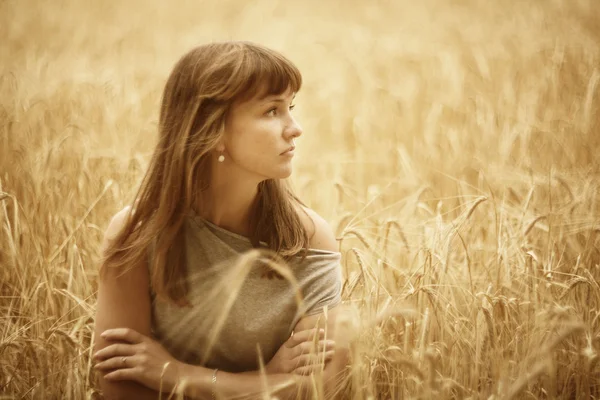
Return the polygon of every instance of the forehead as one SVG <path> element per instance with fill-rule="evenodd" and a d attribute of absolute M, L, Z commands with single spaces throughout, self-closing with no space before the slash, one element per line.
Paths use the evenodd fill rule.
<path fill-rule="evenodd" d="M 257 91 L 255 95 L 251 97 L 250 101 L 261 102 L 266 102 L 281 99 L 293 98 L 296 94 L 291 87 L 289 87 L 281 93 L 277 93 L 269 92 L 269 88 L 264 87 Z"/>
<path fill-rule="evenodd" d="M 263 105 L 270 102 L 279 101 L 293 100 L 297 93 L 290 88 L 282 93 L 278 94 L 269 94 L 264 90 L 260 91 L 255 95 L 246 100 L 241 101 L 234 103 L 233 108 L 244 107 L 250 107 Z"/>

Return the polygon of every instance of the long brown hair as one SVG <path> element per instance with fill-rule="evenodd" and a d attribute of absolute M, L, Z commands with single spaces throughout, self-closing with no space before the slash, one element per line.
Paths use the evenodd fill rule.
<path fill-rule="evenodd" d="M 163 92 L 159 123 L 159 139 L 148 168 L 133 202 L 132 210 L 123 228 L 105 251 L 101 272 L 110 267 L 127 267 L 146 260 L 149 248 L 153 248 L 151 286 L 156 295 L 179 304 L 186 304 L 186 261 L 184 223 L 186 217 L 201 200 L 200 192 L 206 189 L 210 183 L 211 153 L 215 149 L 223 135 L 226 117 L 234 102 L 248 100 L 259 94 L 267 95 L 284 93 L 288 88 L 297 93 L 302 84 L 301 74 L 295 65 L 276 51 L 249 42 L 224 42 L 204 45 L 194 48 L 179 60 L 168 78 Z M 292 192 L 286 181 L 269 179 L 260 183 L 251 221 L 252 231 L 250 239 L 256 248 L 261 241 L 267 243 L 269 249 L 288 259 L 308 248 L 309 238 L 298 214 L 302 204 Z"/>

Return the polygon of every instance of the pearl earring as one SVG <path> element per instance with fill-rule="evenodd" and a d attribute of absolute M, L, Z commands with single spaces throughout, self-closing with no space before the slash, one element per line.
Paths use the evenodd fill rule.
<path fill-rule="evenodd" d="M 220 162 L 220 163 L 224 162 L 225 158 L 223 154 L 221 154 L 218 158 L 218 162 Z"/>

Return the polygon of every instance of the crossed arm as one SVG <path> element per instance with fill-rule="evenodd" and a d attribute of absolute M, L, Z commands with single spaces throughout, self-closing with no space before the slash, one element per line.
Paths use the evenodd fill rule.
<path fill-rule="evenodd" d="M 321 375 L 325 398 L 333 398 L 348 361 L 349 349 L 338 340 L 340 333 L 337 322 L 344 311 L 340 306 L 325 313 L 302 318 L 295 328 L 295 332 L 306 331 L 316 328 L 323 328 L 327 339 L 337 342 L 335 351 L 323 371 L 312 376 L 305 376 L 289 373 L 272 373 L 262 374 L 258 371 L 239 373 L 218 372 L 217 386 L 212 382 L 213 370 L 202 367 L 182 363 L 169 354 L 160 344 L 150 338 L 150 322 L 151 308 L 149 292 L 150 283 L 147 265 L 142 264 L 131 267 L 125 274 L 118 271 L 106 271 L 99 282 L 94 345 L 105 367 L 99 370 L 99 383 L 106 399 L 158 399 L 161 392 L 170 392 L 177 386 L 189 398 L 210 399 L 215 388 L 221 398 L 259 398 L 267 385 L 278 398 L 295 399 L 299 393 L 309 394 L 313 377 Z M 119 213 L 113 218 L 105 236 L 103 247 L 119 231 L 126 215 Z M 319 248 L 329 249 L 335 245 L 332 233 L 325 236 L 315 234 Z M 118 365 L 124 361 L 133 365 Z M 282 387 L 277 392 L 273 391 L 274 387 Z M 315 225 L 319 231 L 317 223 L 324 224 L 320 219 Z"/>
<path fill-rule="evenodd" d="M 271 394 L 276 394 L 279 398 L 288 399 L 302 398 L 311 393 L 310 388 L 312 384 L 310 377 L 289 373 L 273 373 L 267 370 L 265 374 L 255 371 L 240 373 L 219 372 L 217 385 L 212 381 L 213 371 L 206 368 L 182 363 L 176 360 L 157 342 L 130 328 L 117 328 L 104 331 L 100 337 L 113 344 L 98 351 L 95 356 L 102 371 L 110 371 L 103 376 L 105 396 L 110 399 L 115 398 L 129 398 L 156 399 L 160 392 L 171 392 L 175 390 L 192 398 L 211 398 L 213 392 L 219 393 L 219 398 L 262 398 L 261 394 L 267 387 Z M 303 319 L 296 327 L 300 330 L 281 347 L 277 354 L 284 354 L 283 359 L 287 360 L 293 358 L 295 350 L 302 352 L 302 345 L 330 334 L 337 328 L 333 324 L 340 309 L 334 309 L 329 313 L 326 324 L 324 319 L 315 316 Z M 325 398 L 333 398 L 339 383 L 339 374 L 346 366 L 345 348 L 337 348 L 328 359 L 324 369 L 310 372 L 322 372 L 323 387 Z M 323 330 L 308 328 L 312 326 L 326 326 Z"/>

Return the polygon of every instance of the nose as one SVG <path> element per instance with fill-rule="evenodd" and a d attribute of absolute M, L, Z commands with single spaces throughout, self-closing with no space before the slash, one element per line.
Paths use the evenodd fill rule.
<path fill-rule="evenodd" d="M 286 139 L 293 139 L 298 137 L 302 135 L 303 131 L 302 128 L 297 121 L 293 118 L 291 118 L 290 124 L 286 127 L 285 134 Z"/>

